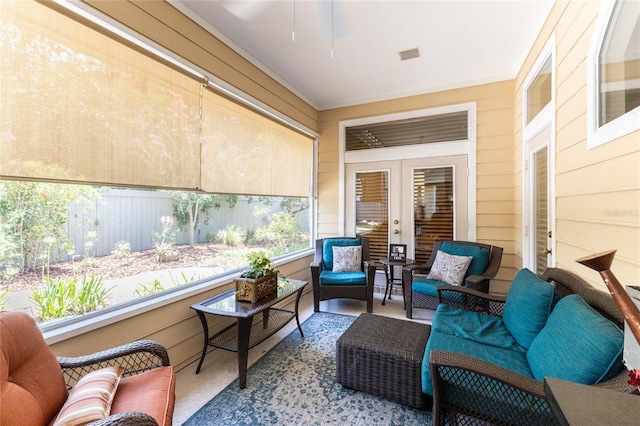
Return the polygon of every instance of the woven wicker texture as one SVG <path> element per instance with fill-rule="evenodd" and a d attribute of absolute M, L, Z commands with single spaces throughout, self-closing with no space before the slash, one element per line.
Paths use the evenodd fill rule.
<path fill-rule="evenodd" d="M 376 267 L 375 262 L 370 261 L 369 244 L 368 238 L 360 237 L 362 248 L 362 269 L 365 274 L 365 285 L 320 285 L 320 275 L 323 265 L 323 248 L 325 239 L 317 239 L 315 245 L 315 255 L 314 260 L 310 266 L 312 279 L 314 302 L 314 312 L 319 312 L 319 303 L 321 301 L 339 298 L 345 298 L 366 301 L 366 311 L 370 314 L 373 310 L 373 295 Z M 339 239 L 347 239 L 346 237 Z"/>
<path fill-rule="evenodd" d="M 156 342 L 148 340 L 141 340 L 114 348 L 85 356 L 77 357 L 58 357 L 58 361 L 63 371 L 67 386 L 70 390 L 80 378 L 89 372 L 109 366 L 122 366 L 126 368 L 123 377 L 131 376 L 157 367 L 170 365 L 169 358 L 166 349 L 161 345 Z"/>
<path fill-rule="evenodd" d="M 336 342 L 336 371 L 337 381 L 344 386 L 392 400 L 417 408 L 425 408 L 430 406 L 430 398 L 421 391 L 421 365 L 427 340 L 430 333 L 429 325 L 369 314 L 361 314 Z"/>
<path fill-rule="evenodd" d="M 57 357 L 58 361 L 63 372 L 67 386 L 70 390 L 80 378 L 89 372 L 109 366 L 122 366 L 126 368 L 123 377 L 130 376 L 162 366 L 170 366 L 170 361 L 166 349 L 158 343 L 150 340 L 141 340 L 81 357 Z M 149 415 L 138 412 L 126 412 L 109 416 L 99 421 L 91 423 L 92 426 L 128 425 L 133 426 L 157 426 L 157 422 Z"/>
<path fill-rule="evenodd" d="M 433 351 L 429 359 L 434 383 L 434 425 L 474 425 L 479 424 L 514 425 L 551 425 L 558 423 L 547 402 L 542 382 L 523 376 L 476 358 L 449 352 Z M 546 280 L 555 284 L 558 295 L 562 297 L 571 294 L 578 294 L 601 314 L 622 327 L 623 317 L 616 304 L 608 293 L 593 288 L 577 276 L 568 271 L 556 268 L 548 268 L 542 276 Z M 440 301 L 464 309 L 472 310 L 495 316 L 501 317 L 505 301 L 504 297 L 493 296 L 462 288 L 439 290 Z M 628 373 L 623 369 L 617 376 L 610 380 L 594 385 L 603 388 L 624 392 L 630 389 L 627 383 Z"/>
<path fill-rule="evenodd" d="M 150 416 L 146 414 L 137 412 L 127 412 L 109 416 L 99 421 L 90 423 L 88 426 L 158 426 L 158 423 Z"/>
<path fill-rule="evenodd" d="M 403 268 L 402 276 L 405 298 L 406 312 L 407 318 L 413 318 L 413 308 L 436 310 L 438 305 L 438 298 L 412 291 L 412 283 L 414 280 L 423 279 L 429 272 L 435 260 L 436 255 L 442 244 L 445 243 L 464 245 L 471 245 L 486 248 L 490 254 L 489 263 L 485 272 L 481 275 L 475 275 L 467 277 L 462 285 L 464 287 L 479 291 L 488 294 L 490 281 L 498 272 L 501 262 L 503 252 L 503 248 L 499 247 L 475 242 L 459 241 L 448 241 L 436 240 L 434 244 L 431 255 L 426 264 L 420 265 L 413 265 Z"/>

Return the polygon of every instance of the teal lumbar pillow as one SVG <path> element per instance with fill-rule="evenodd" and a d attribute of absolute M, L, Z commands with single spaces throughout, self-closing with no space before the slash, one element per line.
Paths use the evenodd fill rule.
<path fill-rule="evenodd" d="M 592 308 L 578 295 L 569 295 L 559 301 L 550 316 L 545 326 L 532 343 L 527 353 L 527 359 L 534 377 L 541 382 L 545 376 L 590 385 L 609 379 L 619 373 L 623 367 L 622 360 L 624 334 L 620 328 Z"/>
<path fill-rule="evenodd" d="M 533 340 L 544 327 L 553 307 L 555 300 L 555 286 L 541 278 L 528 269 L 524 268 L 517 273 L 512 283 L 506 299 L 503 315 L 503 321 L 505 326 L 521 346 L 529 348 Z"/>

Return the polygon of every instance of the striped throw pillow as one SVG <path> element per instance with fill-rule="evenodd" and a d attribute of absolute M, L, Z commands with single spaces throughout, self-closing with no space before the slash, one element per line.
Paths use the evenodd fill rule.
<path fill-rule="evenodd" d="M 120 366 L 112 366 L 91 372 L 82 377 L 71 390 L 66 401 L 56 419 L 54 426 L 80 426 L 106 417 L 110 414 L 111 404 L 121 377 L 125 369 Z"/>

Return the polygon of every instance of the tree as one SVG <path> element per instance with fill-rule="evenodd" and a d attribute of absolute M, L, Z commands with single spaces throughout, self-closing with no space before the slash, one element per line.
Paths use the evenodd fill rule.
<path fill-rule="evenodd" d="M 21 271 L 32 270 L 40 264 L 46 263 L 49 259 L 51 248 L 65 245 L 68 241 L 64 231 L 70 203 L 79 200 L 98 196 L 98 191 L 88 186 L 29 182 L 21 181 L 0 181 L 0 220 L 4 225 L 5 238 L 10 239 L 15 246 L 19 256 L 19 267 Z"/>
<path fill-rule="evenodd" d="M 194 240 L 195 230 L 198 222 L 199 214 L 207 214 L 211 208 L 220 209 L 222 201 L 226 201 L 232 209 L 237 201 L 237 196 L 226 196 L 210 194 L 205 194 L 183 191 L 170 191 L 172 198 L 174 210 L 174 214 L 180 226 L 184 227 L 188 227 L 189 233 L 189 245 L 194 246 Z"/>

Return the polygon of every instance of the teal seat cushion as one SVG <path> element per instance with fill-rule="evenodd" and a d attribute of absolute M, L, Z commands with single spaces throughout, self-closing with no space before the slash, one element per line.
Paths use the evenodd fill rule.
<path fill-rule="evenodd" d="M 476 312 L 463 310 L 451 306 L 446 304 L 440 304 L 437 309 L 432 323 L 437 325 L 437 332 L 462 338 L 473 342 L 523 353 L 526 353 L 527 349 L 519 344 L 507 329 L 504 324 L 501 318 Z"/>
<path fill-rule="evenodd" d="M 366 285 L 365 273 L 361 271 L 353 272 L 338 272 L 334 273 L 329 270 L 325 270 L 320 273 L 319 281 L 320 285 Z"/>
<path fill-rule="evenodd" d="M 418 293 L 434 297 L 437 297 L 437 286 L 446 285 L 450 285 L 440 281 L 427 279 L 425 280 L 416 281 L 412 282 L 412 291 Z"/>
<path fill-rule="evenodd" d="M 550 283 L 545 281 L 525 267 L 517 273 L 510 287 L 504 307 L 503 318 L 504 324 L 520 345 L 529 348 L 533 340 L 545 325 L 556 300 L 554 286 Z"/>
<path fill-rule="evenodd" d="M 488 249 L 474 245 L 452 244 L 454 243 L 443 242 L 440 248 L 440 250 L 452 255 L 463 256 L 470 256 L 473 258 L 465 274 L 465 278 L 474 275 L 482 275 L 488 267 L 490 254 Z"/>
<path fill-rule="evenodd" d="M 535 378 L 540 381 L 547 376 L 569 381 L 590 385 L 610 379 L 622 370 L 623 334 L 622 330 L 609 320 L 601 315 L 590 306 L 578 295 L 569 295 L 559 301 L 550 316 L 545 326 L 532 343 L 526 355 Z"/>
<path fill-rule="evenodd" d="M 322 269 L 330 271 L 333 269 L 333 246 L 356 246 L 361 245 L 361 240 L 356 238 L 331 238 L 329 239 L 325 239 L 323 243 L 322 262 L 323 260 Z"/>
<path fill-rule="evenodd" d="M 433 386 L 431 372 L 429 362 L 429 356 L 432 351 L 447 351 L 472 356 L 529 377 L 533 377 L 527 361 L 527 353 L 481 344 L 459 337 L 439 332 L 436 328 L 432 327 L 431 333 L 427 342 L 421 368 L 422 389 L 424 393 L 433 396 Z"/>

